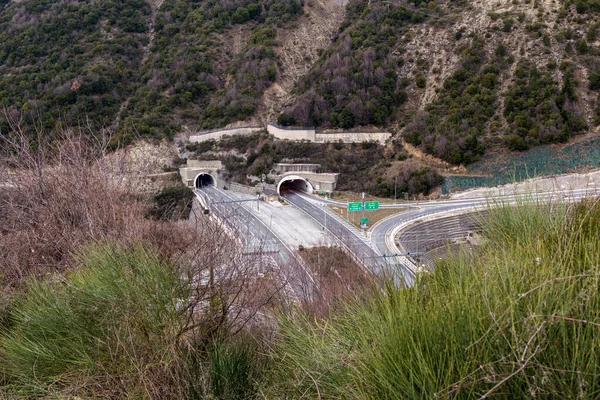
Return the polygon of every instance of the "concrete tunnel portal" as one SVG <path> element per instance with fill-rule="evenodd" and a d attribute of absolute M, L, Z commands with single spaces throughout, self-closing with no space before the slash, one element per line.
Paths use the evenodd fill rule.
<path fill-rule="evenodd" d="M 312 193 L 314 189 L 312 185 L 306 179 L 296 175 L 284 177 L 278 184 L 277 187 L 277 193 L 280 195 L 288 191 L 300 191 L 308 193 Z"/>
<path fill-rule="evenodd" d="M 206 186 L 216 186 L 216 180 L 214 176 L 208 173 L 201 173 L 195 177 L 195 188 L 199 189 Z"/>

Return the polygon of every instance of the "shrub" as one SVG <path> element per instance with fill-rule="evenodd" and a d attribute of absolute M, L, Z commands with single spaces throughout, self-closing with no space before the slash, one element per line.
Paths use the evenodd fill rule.
<path fill-rule="evenodd" d="M 193 191 L 188 187 L 179 185 L 163 188 L 159 193 L 154 196 L 152 208 L 149 210 L 148 215 L 154 219 L 163 220 L 169 220 L 188 219 L 191 210 L 192 200 L 194 197 Z"/>
<path fill-rule="evenodd" d="M 415 81 L 418 88 L 425 88 L 426 86 L 426 79 L 422 74 L 418 74 Z"/>
<path fill-rule="evenodd" d="M 277 124 L 284 126 L 288 126 L 295 125 L 296 121 L 294 117 L 291 115 L 284 113 L 283 113 L 278 116 Z"/>
<path fill-rule="evenodd" d="M 600 68 L 596 68 L 596 69 L 592 71 L 589 75 L 588 80 L 589 78 L 589 88 L 592 90 L 596 90 L 600 89 Z"/>
<path fill-rule="evenodd" d="M 172 376 L 170 371 L 175 361 L 174 337 L 180 329 L 179 313 L 176 307 L 177 299 L 185 299 L 187 294 L 173 265 L 160 259 L 139 246 L 128 249 L 103 244 L 82 249 L 78 257 L 82 270 L 70 274 L 64 282 L 46 283 L 37 280 L 30 284 L 24 299 L 15 307 L 13 314 L 15 322 L 13 329 L 1 339 L 1 346 L 4 368 L 11 389 L 23 395 L 41 395 L 63 390 L 72 385 L 85 396 L 102 393 L 114 397 L 159 393 Z"/>

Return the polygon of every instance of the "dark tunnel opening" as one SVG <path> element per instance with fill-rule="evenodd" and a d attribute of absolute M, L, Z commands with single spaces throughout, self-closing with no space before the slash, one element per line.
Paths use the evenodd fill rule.
<path fill-rule="evenodd" d="M 195 182 L 195 187 L 199 189 L 206 186 L 214 186 L 215 184 L 215 180 L 213 176 L 207 173 L 202 173 L 197 176 Z"/>
<path fill-rule="evenodd" d="M 307 181 L 303 179 L 299 178 L 295 178 L 293 179 L 285 179 L 280 182 L 278 188 L 278 192 L 280 195 L 291 191 L 299 191 L 308 193 L 312 193 L 313 189 L 312 185 Z"/>

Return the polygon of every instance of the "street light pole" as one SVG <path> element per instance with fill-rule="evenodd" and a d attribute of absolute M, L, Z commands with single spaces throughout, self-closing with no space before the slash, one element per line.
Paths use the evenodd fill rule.
<path fill-rule="evenodd" d="M 327 202 L 327 198 L 326 196 L 324 203 L 323 209 L 324 213 L 324 224 L 325 234 L 327 230 L 327 214 L 326 210 Z"/>
<path fill-rule="evenodd" d="M 397 176 L 395 176 L 394 179 L 394 202 L 396 202 L 397 196 Z"/>

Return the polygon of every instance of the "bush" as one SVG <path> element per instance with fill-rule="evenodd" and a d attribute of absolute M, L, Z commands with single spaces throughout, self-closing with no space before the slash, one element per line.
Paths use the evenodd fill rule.
<path fill-rule="evenodd" d="M 162 189 L 159 193 L 154 196 L 152 208 L 149 210 L 148 215 L 153 218 L 159 220 L 169 220 L 188 219 L 191 210 L 192 202 L 194 196 L 193 191 L 188 187 L 179 185 L 181 186 L 173 186 Z"/>
<path fill-rule="evenodd" d="M 11 390 L 22 395 L 47 395 L 73 386 L 84 397 L 101 394 L 111 397 L 124 397 L 161 392 L 161 386 L 168 383 L 175 360 L 174 336 L 180 328 L 179 313 L 176 307 L 177 299 L 185 299 L 187 294 L 173 265 L 158 258 L 139 246 L 129 249 L 106 245 L 96 245 L 84 249 L 79 253 L 80 271 L 70 274 L 64 282 L 48 283 L 35 281 L 30 284 L 25 298 L 16 305 L 13 313 L 15 326 L 1 339 L 1 352 L 6 376 Z"/>
<path fill-rule="evenodd" d="M 426 86 L 426 79 L 422 74 L 418 74 L 415 81 L 418 88 L 425 88 Z"/>
<path fill-rule="evenodd" d="M 596 68 L 596 69 L 592 71 L 589 75 L 588 80 L 589 78 L 589 88 L 592 90 L 596 90 L 600 89 L 600 68 Z"/>
<path fill-rule="evenodd" d="M 277 123 L 282 126 L 290 126 L 295 125 L 296 121 L 294 117 L 291 115 L 285 113 L 281 113 L 278 117 Z"/>

